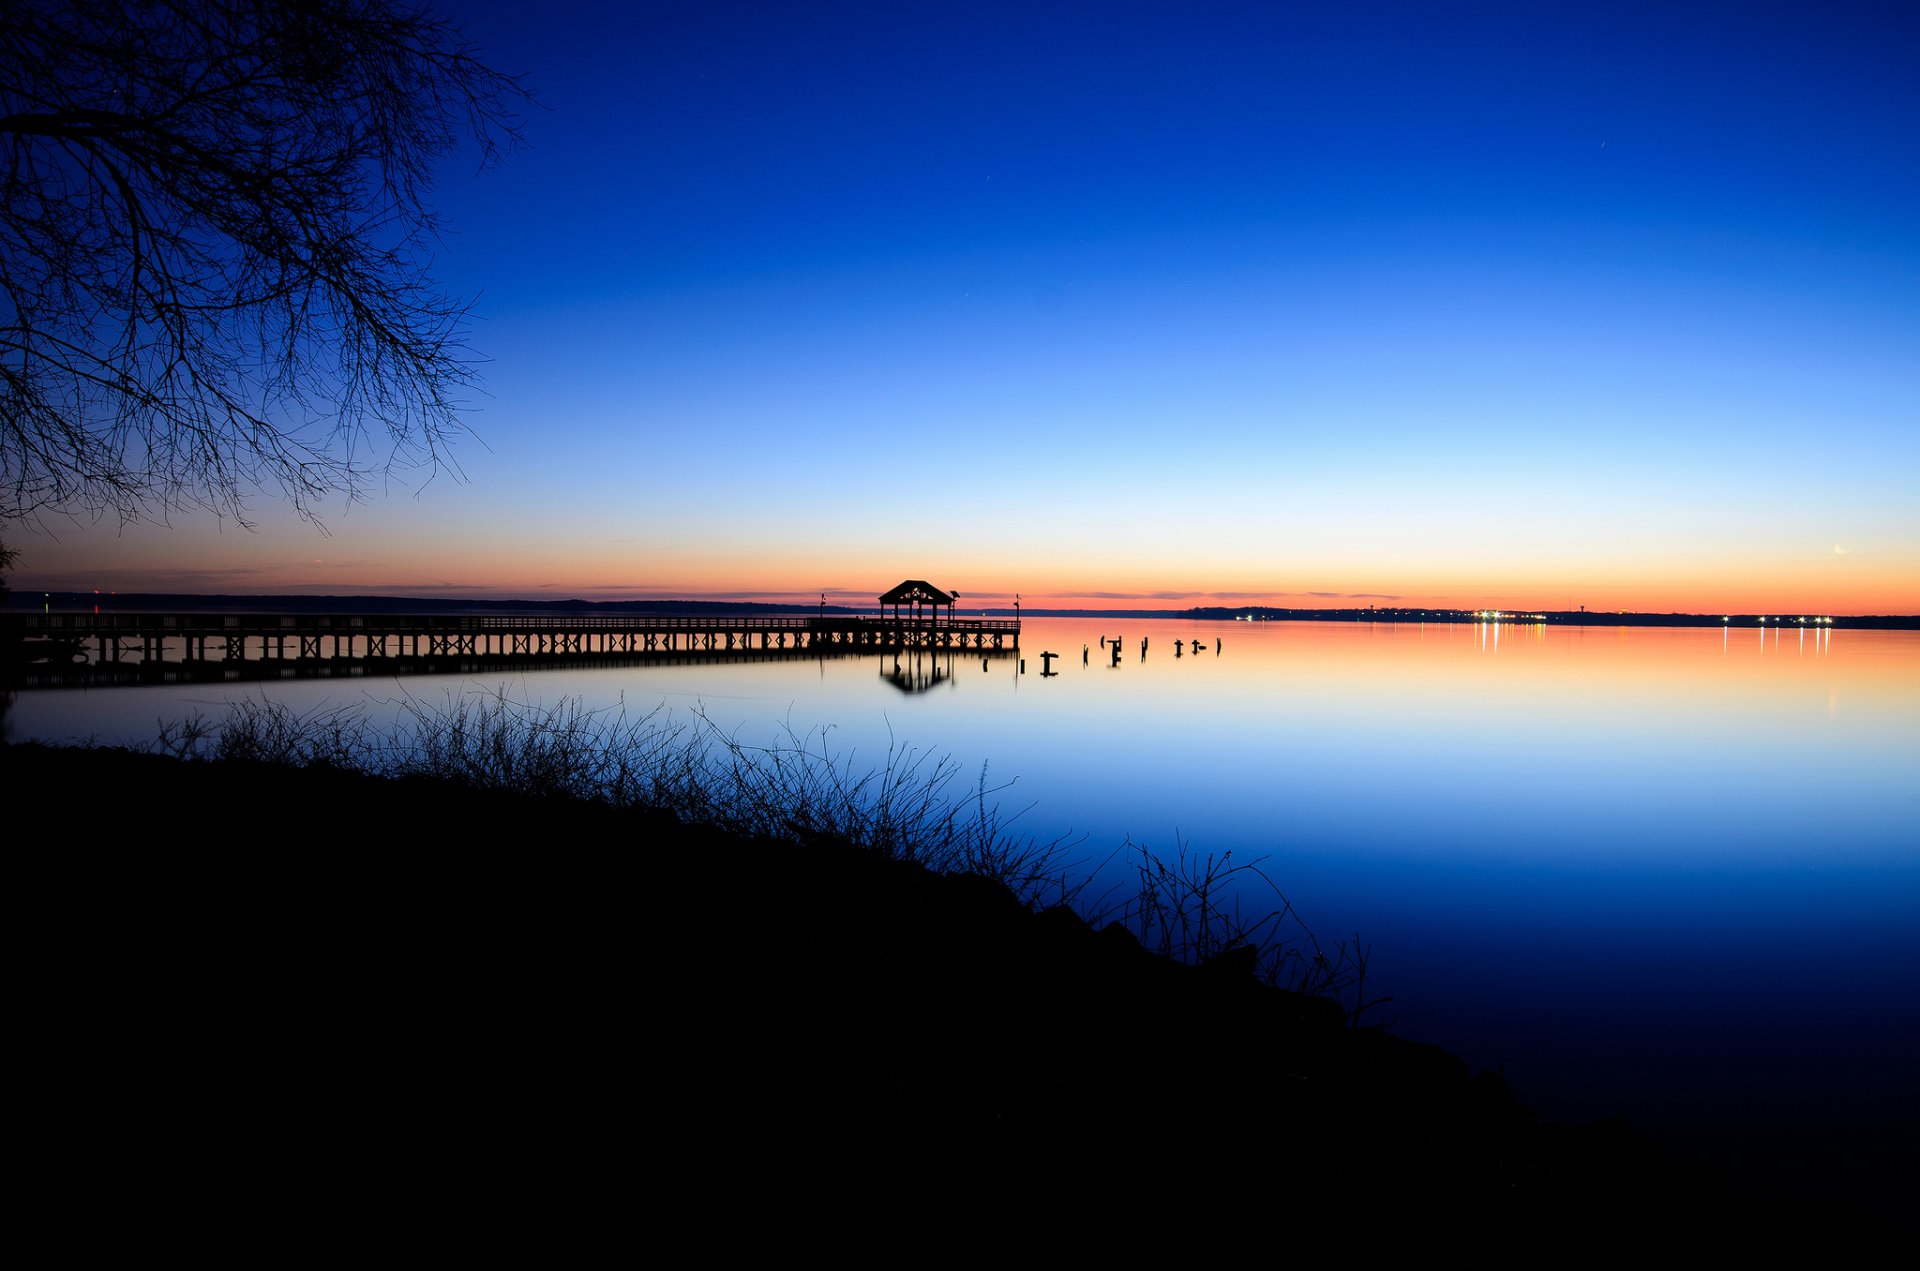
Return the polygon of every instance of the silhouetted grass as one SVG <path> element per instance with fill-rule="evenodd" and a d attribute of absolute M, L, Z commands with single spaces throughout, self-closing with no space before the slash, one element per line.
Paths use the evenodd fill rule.
<path fill-rule="evenodd" d="M 1088 907 L 1092 921 L 1120 923 L 1148 949 L 1178 961 L 1204 965 L 1240 963 L 1262 982 L 1292 991 L 1339 1000 L 1356 1027 L 1366 1012 L 1390 1002 L 1391 998 L 1366 999 L 1365 988 L 1371 949 L 1358 938 L 1325 945 L 1299 914 L 1288 897 L 1263 869 L 1265 857 L 1234 862 L 1232 852 L 1200 854 L 1178 839 L 1171 858 L 1128 840 L 1116 855 L 1132 868 L 1136 883 L 1115 902 Z"/>
<path fill-rule="evenodd" d="M 1324 945 L 1256 860 L 1195 852 L 1182 840 L 1169 858 L 1129 840 L 1097 870 L 1074 853 L 1081 841 L 1017 835 L 996 798 L 1013 784 L 989 785 L 986 765 L 968 788 L 955 761 L 892 740 L 881 762 L 865 769 L 831 751 L 824 728 L 802 733 L 786 724 L 772 745 L 749 745 L 699 711 L 679 720 L 662 708 L 631 716 L 623 705 L 597 711 L 572 698 L 547 706 L 522 703 L 499 691 L 450 697 L 439 704 L 403 697 L 395 723 L 381 726 L 360 707 L 321 708 L 302 713 L 267 699 L 243 699 L 216 723 L 199 716 L 162 723 L 153 750 L 176 757 L 338 768 L 388 778 L 427 778 L 468 787 L 669 812 L 685 824 L 710 826 L 733 835 L 799 844 L 842 843 L 939 872 L 992 878 L 1033 909 L 1067 904 L 1096 926 L 1118 924 L 1146 948 L 1176 961 L 1229 967 L 1281 988 L 1339 1000 L 1353 1023 L 1381 1002 L 1364 999 L 1368 951 L 1358 940 Z M 1117 861 L 1132 871 L 1133 884 L 1085 900 L 1089 882 Z"/>

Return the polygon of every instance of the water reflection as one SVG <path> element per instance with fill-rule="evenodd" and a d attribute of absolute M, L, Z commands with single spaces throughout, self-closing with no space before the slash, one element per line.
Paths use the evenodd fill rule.
<path fill-rule="evenodd" d="M 910 694 L 924 693 L 943 684 L 956 685 L 954 677 L 955 653 L 951 651 L 934 651 L 916 649 L 882 654 L 878 660 L 881 679 L 902 692 Z M 983 656 L 983 668 L 987 661 Z"/>

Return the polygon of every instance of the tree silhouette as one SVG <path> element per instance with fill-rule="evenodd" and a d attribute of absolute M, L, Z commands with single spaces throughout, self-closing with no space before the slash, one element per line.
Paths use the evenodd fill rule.
<path fill-rule="evenodd" d="M 526 93 L 516 79 L 486 67 L 450 20 L 381 0 L 142 0 L 12 0 L 0 10 L 0 524 L 51 511 L 136 520 L 195 505 L 246 523 L 250 495 L 277 492 L 311 520 L 324 499 L 361 497 L 370 481 L 404 468 L 429 477 L 446 466 L 473 366 L 462 337 L 466 303 L 445 294 L 428 274 L 438 224 L 425 200 L 435 163 L 471 141 L 485 163 L 516 142 Z"/>

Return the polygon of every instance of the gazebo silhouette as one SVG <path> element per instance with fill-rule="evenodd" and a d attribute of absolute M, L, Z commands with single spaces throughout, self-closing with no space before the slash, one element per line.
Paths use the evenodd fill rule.
<path fill-rule="evenodd" d="M 893 619 L 898 623 L 902 618 L 901 607 L 910 606 L 908 617 L 916 623 L 922 619 L 921 609 L 924 605 L 928 611 L 925 616 L 937 624 L 940 606 L 946 607 L 949 624 L 953 622 L 953 608 L 959 593 L 947 593 L 925 581 L 908 579 L 898 584 L 878 597 L 883 613 L 887 605 L 893 606 Z"/>

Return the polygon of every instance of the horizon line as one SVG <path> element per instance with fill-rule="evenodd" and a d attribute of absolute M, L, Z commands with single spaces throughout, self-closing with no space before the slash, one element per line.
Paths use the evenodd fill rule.
<path fill-rule="evenodd" d="M 1904 620 L 1920 623 L 1920 613 L 1846 613 L 1821 609 L 1724 610 L 1551 608 L 1539 606 L 1411 604 L 1278 604 L 1267 601 L 1214 602 L 1173 607 L 1004 604 L 955 608 L 1001 616 L 1067 617 L 1084 616 L 1180 617 L 1198 610 L 1249 613 L 1259 611 L 1359 614 L 1433 613 L 1518 621 L 1532 616 L 1606 619 L 1610 617 L 1676 617 L 1762 620 L 1820 618 Z M 818 609 L 819 602 L 791 599 L 792 592 L 690 593 L 596 599 L 501 593 L 425 596 L 396 592 L 212 591 L 115 591 L 35 588 L 48 598 L 61 597 L 63 610 L 75 599 L 82 606 L 111 598 L 127 602 L 168 599 L 259 601 L 282 600 L 303 602 L 414 603 L 432 607 L 504 605 L 563 606 L 664 605 L 749 605 L 798 610 Z M 828 602 L 823 607 L 840 612 L 882 609 L 877 599 L 848 605 L 844 599 Z M 8 605 L 16 611 L 30 611 L 32 607 Z"/>

